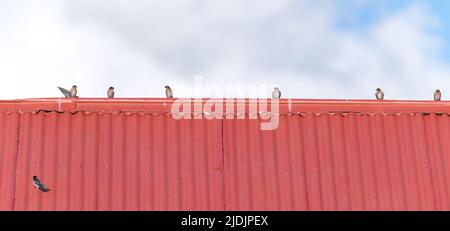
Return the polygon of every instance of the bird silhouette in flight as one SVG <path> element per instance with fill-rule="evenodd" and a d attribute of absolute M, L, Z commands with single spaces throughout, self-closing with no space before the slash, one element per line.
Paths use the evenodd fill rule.
<path fill-rule="evenodd" d="M 33 184 L 35 188 L 40 190 L 44 192 L 48 192 L 49 190 L 49 188 L 41 182 L 39 178 L 37 176 L 33 176 Z"/>

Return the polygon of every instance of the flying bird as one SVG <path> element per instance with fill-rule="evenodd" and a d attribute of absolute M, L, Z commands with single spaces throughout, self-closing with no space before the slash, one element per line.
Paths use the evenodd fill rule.
<path fill-rule="evenodd" d="M 379 88 L 377 88 L 376 91 L 375 95 L 377 100 L 382 100 L 384 99 L 384 95 L 383 91 Z"/>
<path fill-rule="evenodd" d="M 77 86 L 75 85 L 73 85 L 70 91 L 64 88 L 58 86 L 57 88 L 61 91 L 66 98 L 69 98 L 73 97 L 78 98 L 78 96 L 76 96 L 77 92 Z"/>
<path fill-rule="evenodd" d="M 275 87 L 272 93 L 272 98 L 275 99 L 280 99 L 281 96 L 281 92 L 278 87 Z"/>
<path fill-rule="evenodd" d="M 33 184 L 35 187 L 35 188 L 40 190 L 44 192 L 48 192 L 49 191 L 48 187 L 43 184 L 39 179 L 37 176 L 33 176 Z"/>
<path fill-rule="evenodd" d="M 441 91 L 438 89 L 437 89 L 434 94 L 434 100 L 437 101 L 441 101 Z"/>
<path fill-rule="evenodd" d="M 112 86 L 108 88 L 107 93 L 108 98 L 114 98 L 114 86 L 113 88 Z"/>
<path fill-rule="evenodd" d="M 167 98 L 173 98 L 173 93 L 172 89 L 168 86 L 166 84 L 165 89 L 166 89 L 165 92 Z"/>

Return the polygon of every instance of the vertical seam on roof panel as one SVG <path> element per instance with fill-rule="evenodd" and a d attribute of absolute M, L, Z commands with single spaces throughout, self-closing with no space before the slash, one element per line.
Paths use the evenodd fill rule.
<path fill-rule="evenodd" d="M 306 205 L 306 210 L 310 210 L 311 206 L 310 205 L 311 197 L 308 186 L 308 179 L 306 165 L 306 153 L 305 148 L 306 144 L 305 137 L 305 125 L 302 124 L 307 122 L 308 121 L 301 121 L 303 122 L 299 122 L 300 137 L 302 137 L 301 152 L 301 156 L 303 175 L 302 173 L 304 181 L 303 188 L 305 193 L 306 199 L 305 197 Z M 303 120 L 306 120 L 306 117 L 302 117 L 305 119 Z"/>
<path fill-rule="evenodd" d="M 409 141 L 411 138 L 411 129 L 406 120 L 410 118 L 408 115 L 401 115 L 397 118 L 402 121 L 406 121 L 399 123 L 401 130 L 399 128 L 400 149 L 401 151 L 399 156 L 402 158 L 402 169 L 404 169 L 404 174 L 405 178 L 404 182 L 405 186 L 405 195 L 408 195 L 410 197 L 405 197 L 408 203 L 406 204 L 413 204 L 409 206 L 409 210 L 417 210 L 417 202 L 420 201 L 420 192 L 413 186 L 417 186 L 416 182 L 413 181 L 418 179 L 415 174 L 417 170 L 413 165 L 414 163 L 411 164 L 410 159 L 412 154 L 408 148 L 410 148 Z M 408 189 L 413 189 L 413 191 L 417 191 L 417 193 L 413 195 L 414 194 L 407 193 Z M 413 203 L 409 203 L 410 200 Z M 418 200 L 414 198 L 415 196 Z"/>
<path fill-rule="evenodd" d="M 183 177 L 184 175 L 177 172 L 177 169 L 183 173 L 182 165 L 180 163 L 181 161 L 176 159 L 177 152 L 175 148 L 184 143 L 182 139 L 186 135 L 181 133 L 184 131 L 179 127 L 179 122 L 172 122 L 165 114 L 157 115 L 151 115 L 152 119 L 150 124 L 151 128 L 151 139 L 155 144 L 151 144 L 152 148 L 150 159 L 152 171 L 151 180 L 152 182 L 151 187 L 153 210 L 186 210 L 183 205 L 185 194 L 186 192 L 182 190 Z M 175 137 L 173 143 L 171 143 L 171 136 Z M 163 196 L 159 196 L 166 193 L 167 197 Z M 153 123 L 153 120 L 157 120 Z M 176 190 L 178 188 L 181 190 Z"/>
<path fill-rule="evenodd" d="M 260 155 L 261 167 L 261 173 L 262 177 L 264 180 L 261 185 L 263 193 L 263 198 L 267 199 L 265 200 L 263 204 L 263 210 L 270 210 L 270 201 L 268 204 L 267 200 L 268 196 L 269 198 L 271 193 L 267 188 L 267 183 L 268 185 L 267 178 L 268 180 L 267 174 L 268 174 L 264 164 L 265 162 L 265 148 L 264 137 L 262 137 L 262 133 L 260 131 L 257 136 L 258 138 L 258 143 L 259 143 L 258 147 L 261 149 L 259 155 Z M 239 202 L 237 202 L 237 203 L 239 207 Z M 271 186 L 270 184 L 269 188 Z"/>
<path fill-rule="evenodd" d="M 84 115 L 80 117 L 81 123 L 80 130 L 82 130 L 80 133 L 82 138 L 81 139 L 81 149 L 80 162 L 80 166 L 75 166 L 79 169 L 80 173 L 80 179 L 82 179 L 80 193 L 81 200 L 79 201 L 81 202 L 79 206 L 80 210 L 84 211 L 86 207 L 85 205 L 86 201 L 85 189 L 87 186 L 86 173 L 87 169 L 85 164 L 86 158 L 86 138 L 89 137 L 86 133 L 88 132 L 86 126 L 87 128 L 88 119 Z"/>
<path fill-rule="evenodd" d="M 381 128 L 382 132 L 381 132 L 383 139 L 382 138 L 383 146 L 383 160 L 385 165 L 388 172 L 389 189 L 390 203 L 390 209 L 393 210 L 395 206 L 393 200 L 394 195 L 393 188 L 393 184 L 392 182 L 393 178 L 391 175 L 390 171 L 391 171 L 389 159 L 387 155 L 387 148 L 388 150 L 387 143 L 388 143 L 386 133 L 385 134 L 386 128 L 385 129 L 386 123 L 386 116 L 385 118 L 382 114 L 381 116 L 381 120 L 382 124 Z"/>
<path fill-rule="evenodd" d="M 444 192 L 444 197 L 443 202 L 445 202 L 445 200 L 447 200 L 449 194 L 448 192 L 447 177 L 445 165 L 445 159 L 443 155 L 443 150 L 444 148 L 442 144 L 443 143 L 442 140 L 443 135 L 441 133 L 442 126 L 439 126 L 439 119 L 441 118 L 440 116 L 436 116 L 435 123 L 437 123 L 437 127 L 436 132 L 437 130 L 437 135 L 438 139 L 437 140 L 439 144 L 438 145 L 439 150 L 438 151 L 437 153 L 439 157 L 439 161 L 441 169 L 440 172 L 444 182 L 442 185 Z M 442 204 L 446 204 L 446 208 L 448 205 L 448 200 L 447 203 L 442 203 Z"/>
<path fill-rule="evenodd" d="M 197 198 L 198 192 L 198 184 L 199 184 L 196 180 L 196 179 L 198 175 L 197 173 L 198 169 L 198 165 L 195 164 L 197 163 L 196 158 L 199 156 L 194 154 L 196 154 L 194 146 L 195 146 L 194 141 L 194 135 L 192 131 L 190 131 L 189 136 L 191 145 L 190 146 L 190 154 L 191 152 L 193 158 L 189 158 L 191 162 L 190 165 L 192 169 L 191 173 L 192 175 L 192 193 L 193 191 L 192 198 L 193 202 L 191 204 L 194 208 L 198 208 L 198 202 Z M 187 122 L 190 122 L 189 127 L 196 129 L 194 120 L 190 120 Z M 197 130 L 194 131 L 198 132 Z"/>
<path fill-rule="evenodd" d="M 354 134 L 355 126 L 353 122 L 354 118 L 354 114 L 348 114 L 348 116 L 343 118 L 342 122 L 343 128 L 343 137 L 346 154 L 347 167 L 346 172 L 349 184 L 348 183 L 349 201 L 349 207 L 351 211 L 358 210 L 364 210 L 358 207 L 358 203 L 360 196 L 358 190 L 359 183 L 355 176 L 354 177 L 354 172 L 358 172 L 357 166 L 354 163 L 355 156 L 354 151 L 357 144 L 351 142 L 355 142 Z M 354 182 L 354 184 L 350 184 L 350 182 Z"/>
<path fill-rule="evenodd" d="M 112 164 L 113 166 L 112 157 L 112 135 L 115 129 L 113 126 L 113 121 L 112 123 L 113 117 L 112 113 L 111 115 L 108 116 L 109 123 L 108 128 L 108 154 L 107 167 L 108 165 L 108 209 L 109 211 L 112 210 L 112 187 L 113 183 L 112 174 Z"/>
<path fill-rule="evenodd" d="M 432 189 L 433 199 L 434 209 L 436 210 L 438 209 L 438 205 L 437 203 L 438 199 L 438 195 L 436 195 L 435 185 L 434 181 L 433 170 L 434 165 L 431 159 L 430 153 L 429 137 L 425 124 L 425 116 L 422 117 L 423 130 L 427 142 L 424 142 L 426 147 L 426 157 L 428 162 L 430 166 L 430 182 Z"/>
<path fill-rule="evenodd" d="M 100 162 L 100 147 L 99 143 L 101 142 L 100 139 L 100 115 L 97 114 L 95 117 L 95 124 L 96 134 L 95 139 L 96 137 L 95 154 L 95 164 L 96 168 L 95 171 L 96 175 L 94 181 L 95 179 L 95 210 L 98 211 L 100 206 L 99 203 L 99 196 L 98 192 L 100 191 L 99 181 L 100 181 L 99 175 L 100 177 L 99 170 L 101 169 Z"/>
<path fill-rule="evenodd" d="M 35 156 L 37 160 L 37 166 L 36 175 L 43 178 L 43 177 L 47 178 L 44 174 L 45 165 L 45 161 L 44 160 L 45 156 L 42 154 L 47 150 L 45 150 L 43 137 L 45 133 L 44 130 L 46 130 L 47 123 L 46 122 L 45 114 L 43 112 L 42 114 L 38 114 L 41 116 L 37 122 L 36 129 L 35 131 L 36 137 L 33 137 L 35 144 L 34 142 L 37 151 L 35 154 Z M 44 204 L 42 196 L 38 196 L 36 210 L 42 211 L 43 204 Z"/>
<path fill-rule="evenodd" d="M 322 181 L 322 172 L 323 170 L 321 169 L 322 165 L 320 161 L 320 155 L 319 140 L 320 138 L 318 133 L 317 124 L 317 116 L 313 114 L 311 115 L 313 125 L 312 128 L 314 131 L 314 135 L 315 141 L 313 146 L 315 146 L 316 153 L 312 153 L 312 155 L 314 155 L 315 160 L 317 164 L 318 172 L 318 180 L 317 185 L 318 183 L 319 196 L 320 210 L 324 210 L 324 196 L 323 187 L 322 187 L 324 183 Z"/>
<path fill-rule="evenodd" d="M 150 190 L 149 190 L 151 202 L 150 203 L 150 208 L 151 210 L 155 210 L 155 202 L 154 204 L 155 198 L 155 182 L 154 178 L 155 172 L 156 172 L 154 167 L 153 169 L 156 150 L 155 152 L 154 138 L 155 136 L 154 127 L 154 123 L 155 117 L 150 115 L 149 117 L 150 121 L 148 124 L 149 128 L 148 127 L 151 139 L 149 139 L 150 145 L 150 152 L 149 156 L 150 164 L 149 162 L 150 174 Z"/>
<path fill-rule="evenodd" d="M 402 152 L 402 149 L 397 145 L 397 149 L 399 153 L 398 157 L 399 161 L 399 170 L 398 174 L 400 175 L 401 189 L 401 190 L 403 193 L 403 203 L 405 207 L 405 208 L 401 210 L 409 210 L 408 203 L 408 197 L 406 192 L 407 190 L 405 187 L 405 183 L 404 174 L 405 176 L 404 170 L 405 172 L 403 165 L 404 165 L 403 160 L 400 153 Z M 395 141 L 398 145 L 400 143 L 399 138 L 400 134 L 399 136 L 400 131 L 399 130 L 398 123 L 399 117 L 395 115 L 395 121 L 394 125 L 395 127 L 394 131 L 396 131 Z"/>
<path fill-rule="evenodd" d="M 424 200 L 423 196 L 420 189 L 421 182 L 420 181 L 420 176 L 416 173 L 421 170 L 420 164 L 418 167 L 417 162 L 418 164 L 417 155 L 417 151 L 416 147 L 413 145 L 411 154 L 412 156 L 412 163 L 414 171 L 413 170 L 414 177 L 413 177 L 417 188 L 418 194 L 417 192 L 418 202 L 418 207 L 420 207 L 420 210 L 424 210 L 424 207 L 422 203 Z M 414 139 L 415 141 L 412 130 L 413 131 L 415 127 L 411 124 L 413 124 L 413 118 L 412 116 L 408 116 L 408 125 L 410 129 L 410 131 L 408 134 L 409 139 L 411 144 L 415 144 L 414 143 Z"/>
<path fill-rule="evenodd" d="M 251 161 L 250 146 L 250 140 L 249 135 L 250 137 L 249 130 L 250 132 L 249 125 L 246 121 L 243 126 L 246 133 L 245 137 L 244 153 L 246 158 L 244 162 L 248 164 L 247 167 L 247 171 L 246 171 L 248 186 L 246 197 L 247 197 L 249 207 L 245 208 L 248 209 L 252 210 L 254 209 L 253 196 L 252 198 L 253 193 L 252 176 L 253 178 L 252 169 Z"/>
<path fill-rule="evenodd" d="M 367 210 L 367 206 L 365 202 L 367 201 L 367 197 L 365 192 L 364 181 L 362 166 L 362 162 L 361 151 L 361 141 L 360 143 L 361 138 L 358 130 L 359 126 L 358 121 L 359 115 L 356 115 L 352 118 L 356 118 L 352 121 L 354 125 L 354 134 L 353 134 L 356 138 L 356 149 L 357 151 L 355 155 L 356 162 L 357 167 L 357 171 L 359 175 L 358 178 L 359 182 L 361 185 L 361 190 L 362 204 L 362 210 Z"/>
<path fill-rule="evenodd" d="M 369 132 L 367 133 L 369 137 L 370 147 L 370 159 L 369 157 L 372 167 L 372 171 L 371 173 L 374 179 L 374 185 L 376 196 L 375 195 L 376 205 L 376 210 L 380 210 L 381 205 L 380 202 L 380 198 L 381 194 L 378 188 L 378 185 L 380 180 L 377 176 L 375 160 L 375 151 L 373 150 L 375 145 L 374 144 L 374 130 L 372 127 L 372 125 L 369 120 L 371 118 L 369 117 L 366 123 L 367 123 L 368 128 Z"/>
<path fill-rule="evenodd" d="M 337 123 L 336 121 L 337 129 L 336 134 L 341 134 L 339 135 L 341 138 L 342 144 L 341 148 L 342 154 L 342 172 L 344 173 L 343 180 L 343 181 L 347 183 L 341 189 L 348 194 L 344 195 L 344 196 L 348 198 L 347 207 L 341 207 L 338 202 L 338 207 L 335 208 L 338 210 L 352 210 L 352 201 L 350 185 L 351 180 L 350 179 L 348 167 L 347 149 L 345 140 L 345 132 L 344 117 L 340 114 L 337 118 Z M 344 187 L 345 188 L 347 189 L 344 191 Z"/>
<path fill-rule="evenodd" d="M 2 154 L 7 152 L 3 150 L 5 150 L 7 146 L 7 145 L 2 145 L 0 148 L 0 157 L 0 174 L 3 178 L 2 166 L 3 167 L 1 163 L 4 163 L 4 158 L 6 158 L 6 155 Z M 13 202 L 14 195 L 13 194 L 12 198 L 7 198 L 8 202 L 6 203 L 12 203 L 7 205 L 13 207 L 12 201 Z M 4 126 L 9 123 L 0 123 L 0 129 L 5 130 L 7 130 Z M 5 116 L 5 113 L 1 113 L 0 116 L 0 121 L 4 121 L 6 120 L 2 118 Z M 0 186 L 0 193 L 4 190 L 5 190 L 4 186 Z M 0 140 L 4 141 L 3 140 L 6 138 L 2 136 L 1 135 Z M 10 183 L 13 185 L 16 183 L 14 182 Z M 17 140 L 13 140 L 13 142 L 17 142 Z M 7 208 L 11 210 L 13 208 Z M 16 150 L 17 152 L 17 148 L 16 146 Z M 13 188 L 14 186 L 10 187 Z M 4 202 L 0 202 L 1 203 L 3 203 Z M 10 122 L 9 124 L 11 124 Z M 17 138 L 16 136 L 15 138 Z M 14 194 L 14 191 L 13 192 Z M 3 209 L 3 206 L 2 207 Z"/>
<path fill-rule="evenodd" d="M 127 205 L 130 203 L 127 199 L 127 188 L 126 188 L 128 176 L 129 175 L 127 170 L 127 163 L 129 159 L 129 155 L 127 155 L 127 144 L 129 141 L 129 134 L 127 134 L 129 123 L 124 122 L 128 119 L 132 120 L 130 119 L 132 118 L 127 118 L 128 116 L 124 113 L 119 113 L 119 115 L 118 115 L 121 125 L 122 131 L 121 135 L 120 140 L 123 143 L 120 147 L 120 166 L 122 170 L 120 174 L 121 174 L 121 186 L 122 184 L 121 190 L 122 194 L 120 195 L 121 199 L 120 210 L 125 211 L 123 210 L 128 210 L 129 206 Z"/>
<path fill-rule="evenodd" d="M 275 132 L 271 132 L 272 150 L 271 154 L 269 151 L 269 155 L 271 155 L 272 153 L 273 158 L 273 162 L 270 164 L 273 164 L 273 172 L 275 176 L 274 176 L 276 180 L 275 181 L 275 185 L 276 189 L 274 193 L 274 198 L 276 202 L 275 204 L 276 210 L 279 210 L 281 201 L 280 196 L 281 192 L 279 180 L 277 179 L 280 179 L 279 176 L 277 158 L 277 154 L 276 145 L 277 145 Z"/>
<path fill-rule="evenodd" d="M 55 141 L 57 141 L 53 143 L 53 148 L 55 153 L 59 152 L 58 151 L 58 147 L 59 141 L 58 142 L 59 137 L 61 137 L 58 132 L 58 128 L 59 116 L 58 114 L 55 114 L 55 118 L 54 120 L 55 126 L 53 126 L 55 137 Z M 56 155 L 54 156 L 53 165 L 54 167 L 52 168 L 53 176 L 52 176 L 54 180 L 53 184 L 53 188 L 56 189 L 57 188 L 58 178 L 58 166 L 59 168 L 58 161 L 58 155 Z M 56 210 L 56 201 L 57 194 L 55 194 L 55 196 L 53 200 L 52 201 L 52 209 L 53 211 Z"/>
<path fill-rule="evenodd" d="M 141 200 L 140 202 L 141 196 L 141 189 L 142 187 L 140 183 L 141 181 L 140 172 L 141 168 L 140 163 L 141 156 L 140 149 L 141 144 L 140 139 L 140 132 L 139 128 L 141 127 L 141 122 L 143 118 L 138 115 L 137 115 L 136 119 L 136 123 L 137 125 L 135 130 L 136 136 L 136 160 L 135 166 L 136 164 L 135 172 L 136 170 L 136 182 L 137 188 L 136 192 L 137 196 L 136 200 L 137 202 L 137 210 L 141 211 Z M 129 190 L 131 189 L 126 189 Z"/>
<path fill-rule="evenodd" d="M 351 178 L 349 173 L 348 158 L 347 148 L 346 141 L 346 127 L 344 123 L 345 122 L 344 117 L 340 116 L 341 131 L 341 135 L 343 143 L 342 147 L 343 151 L 343 166 L 345 174 L 347 191 L 348 195 L 347 194 L 348 200 L 348 210 L 353 210 L 352 207 L 352 191 L 350 181 L 351 183 Z"/>
<path fill-rule="evenodd" d="M 72 135 L 71 137 L 72 129 L 72 121 L 73 119 L 71 114 L 68 114 L 67 119 L 67 136 L 68 134 L 67 143 L 68 150 L 67 161 L 67 165 L 66 174 L 67 172 L 66 179 L 67 177 L 66 182 L 66 198 L 71 198 L 70 185 L 70 174 L 71 168 L 72 162 L 71 164 L 72 150 Z M 67 200 L 66 204 L 66 210 L 70 210 L 71 202 L 71 200 Z"/>
<path fill-rule="evenodd" d="M 122 195 L 119 195 L 122 197 L 121 210 L 127 210 L 128 208 L 127 204 L 128 204 L 127 198 L 126 195 L 126 184 L 128 176 L 127 171 L 127 162 L 128 156 L 126 152 L 127 150 L 128 134 L 126 134 L 128 125 L 128 123 L 125 123 L 126 118 L 126 114 L 119 114 L 119 120 L 122 125 L 121 127 L 122 129 L 122 133 L 120 139 L 122 141 L 121 150 L 121 155 L 120 159 L 122 162 L 121 161 L 122 176 L 121 180 L 122 180 L 121 184 L 122 186 L 121 191 L 122 189 Z"/>
<path fill-rule="evenodd" d="M 443 209 L 442 205 L 445 199 L 442 195 L 443 187 L 445 185 L 441 185 L 441 171 L 442 171 L 440 163 L 440 152 L 439 133 L 439 129 L 436 120 L 438 119 L 437 118 L 433 116 L 429 116 L 430 118 L 429 122 L 430 126 L 430 139 L 431 139 L 430 143 L 433 147 L 433 149 L 430 156 L 433 160 L 432 162 L 434 171 L 436 175 L 435 179 L 437 183 L 437 188 L 433 188 L 437 196 L 437 200 L 441 203 L 438 204 L 441 205 L 435 209 L 439 210 L 443 210 Z M 437 144 L 434 143 L 436 142 Z"/>
<path fill-rule="evenodd" d="M 432 189 L 433 201 L 434 208 L 436 211 L 438 206 L 437 201 L 437 197 L 436 192 L 434 189 L 435 185 L 434 182 L 433 169 L 432 171 L 433 166 L 432 162 L 431 162 L 429 146 L 428 143 L 430 142 L 424 142 L 425 144 L 426 150 L 426 154 L 427 162 L 430 166 L 429 176 Z M 426 141 L 428 141 L 429 135 L 428 137 L 427 130 L 425 124 L 425 116 L 421 116 L 422 119 L 423 131 Z"/>
<path fill-rule="evenodd" d="M 233 187 L 229 187 L 234 189 L 233 190 L 233 191 L 229 193 L 233 195 L 230 199 L 231 208 L 234 210 L 239 210 L 241 206 L 240 207 L 240 202 L 239 183 L 240 182 L 239 175 L 240 169 L 238 165 L 239 161 L 237 160 L 239 156 L 237 148 L 236 139 L 229 139 L 228 142 L 228 147 L 231 152 L 232 149 L 232 154 L 230 154 L 230 161 L 233 166 L 230 169 L 230 174 L 233 178 L 233 183 L 234 183 Z M 237 136 L 234 134 L 237 134 L 236 129 L 237 124 L 233 123 L 228 127 L 230 127 L 227 134 L 229 136 Z M 232 147 L 229 147 L 230 143 L 232 144 Z"/>
<path fill-rule="evenodd" d="M 41 129 L 36 129 L 37 131 L 36 130 L 37 135 L 39 138 L 40 143 L 41 144 L 34 144 L 37 146 L 39 145 L 39 150 L 36 155 L 37 156 L 38 164 L 38 171 L 40 177 L 44 174 L 45 164 L 44 158 L 45 158 L 44 154 L 43 154 L 45 150 L 43 139 L 45 133 L 44 130 L 46 130 L 46 121 L 45 114 L 41 114 L 43 118 L 40 118 L 39 125 L 36 125 Z M 37 210 L 38 210 L 42 211 L 43 203 L 43 198 L 39 196 Z M 37 139 L 37 137 L 34 137 L 34 139 Z M 39 143 L 39 142 L 35 142 L 38 143 Z"/>
<path fill-rule="evenodd" d="M 221 166 L 221 172 L 222 192 L 223 210 L 226 211 L 225 188 L 225 172 L 224 149 L 224 121 L 222 118 L 221 123 Z"/>
<path fill-rule="evenodd" d="M 353 210 L 354 205 L 353 207 L 352 198 L 353 200 L 352 193 L 351 182 L 349 160 L 349 149 L 347 145 L 348 139 L 348 131 L 346 119 L 349 117 L 340 116 L 341 133 L 342 139 L 343 145 L 342 143 L 343 157 L 343 167 L 345 176 L 347 192 L 348 201 L 347 208 L 349 210 Z"/>
<path fill-rule="evenodd" d="M 391 194 L 391 210 L 398 210 L 398 201 L 396 197 L 398 189 L 396 182 L 395 167 L 394 163 L 395 163 L 392 156 L 392 152 L 396 153 L 395 152 L 394 147 L 391 146 L 390 139 L 391 141 L 390 136 L 387 135 L 386 131 L 394 131 L 389 126 L 390 117 L 387 114 L 386 116 L 382 115 L 383 123 L 383 141 L 385 145 L 384 148 L 384 160 L 388 170 L 389 183 Z"/>
<path fill-rule="evenodd" d="M 68 163 L 67 170 L 67 183 L 66 181 L 67 189 L 67 198 L 72 198 L 71 186 L 72 186 L 71 182 L 71 178 L 72 164 L 73 148 L 72 146 L 74 142 L 73 141 L 73 135 L 72 137 L 73 130 L 72 132 L 73 126 L 73 122 L 74 118 L 71 113 L 70 115 L 69 113 L 68 120 L 68 133 L 69 135 L 68 140 L 69 154 L 67 158 Z M 73 203 L 72 200 L 68 200 L 68 203 L 65 205 L 67 206 L 67 210 L 71 210 L 71 207 Z"/>
<path fill-rule="evenodd" d="M 449 170 L 447 165 L 447 168 L 445 164 L 445 159 L 447 159 L 443 156 L 445 155 L 443 150 L 445 150 L 445 147 L 442 147 L 442 144 L 446 141 L 442 141 L 443 135 L 440 135 L 440 141 L 441 151 L 440 153 L 442 158 L 442 162 L 444 175 L 444 187 L 446 190 L 446 194 L 448 199 L 450 195 L 448 181 L 448 174 Z M 447 206 L 449 206 L 450 204 L 449 200 L 448 202 L 447 200 Z M 448 123 L 444 123 L 447 125 L 448 125 Z M 440 132 L 442 132 L 441 129 Z M 447 118 L 446 116 L 445 118 Z"/>
<path fill-rule="evenodd" d="M 285 133 L 287 146 L 288 168 L 289 168 L 288 173 L 288 182 L 289 182 L 288 186 L 289 190 L 288 194 L 291 202 L 290 207 L 287 209 L 292 210 L 294 210 L 296 205 L 295 197 L 294 194 L 294 190 L 295 192 L 293 185 L 294 185 L 293 176 L 293 170 L 292 163 L 294 162 L 294 158 L 292 156 L 292 149 L 290 141 L 290 133 L 291 135 L 289 123 L 289 118 L 293 119 L 292 118 L 291 116 L 286 116 L 286 120 L 285 127 L 286 125 Z"/>
<path fill-rule="evenodd" d="M 203 205 L 202 209 L 211 210 L 210 190 L 209 190 L 211 187 L 209 183 L 210 183 L 210 174 L 209 169 L 210 169 L 208 164 L 209 162 L 209 153 L 208 151 L 210 142 L 206 142 L 204 146 L 203 144 L 201 148 L 204 156 L 204 160 L 202 164 L 202 168 L 204 168 L 204 172 L 205 176 L 204 177 L 205 182 L 204 180 L 205 187 L 200 190 L 205 193 L 205 201 Z M 202 121 L 201 126 L 202 127 L 201 132 L 205 138 L 205 140 L 211 139 L 212 137 L 208 136 L 208 132 L 206 128 L 209 125 Z"/>
<path fill-rule="evenodd" d="M 167 157 L 168 153 L 167 146 L 168 141 L 167 140 L 169 135 L 167 131 L 167 127 L 168 127 L 167 123 L 166 118 L 163 114 L 162 116 L 163 124 L 162 128 L 164 131 L 163 140 L 164 154 L 162 155 L 162 159 L 163 165 L 162 163 L 163 171 L 163 177 L 162 175 L 163 181 L 163 186 L 164 192 L 168 193 L 169 192 L 168 179 L 169 166 L 167 162 Z M 170 210 L 173 209 L 169 207 L 169 201 L 168 197 L 164 197 L 163 200 L 161 208 L 163 210 Z M 181 206 L 182 204 L 181 210 L 185 210 L 185 207 L 183 207 L 183 196 L 181 196 Z M 176 166 L 177 168 L 181 168 L 181 162 L 180 165 Z M 179 135 L 181 132 L 180 130 Z"/>
<path fill-rule="evenodd" d="M 21 120 L 22 114 L 19 113 L 17 125 L 17 140 L 16 153 L 14 165 L 14 178 L 13 183 L 14 181 L 13 194 L 12 209 L 14 212 L 15 208 L 16 193 L 17 181 L 17 170 L 19 154 L 20 145 L 21 137 Z"/>
<path fill-rule="evenodd" d="M 175 154 L 170 158 L 176 158 L 176 167 L 174 168 L 175 172 L 175 176 L 177 185 L 173 185 L 173 190 L 180 195 L 178 198 L 178 203 L 175 208 L 179 208 L 184 211 L 183 202 L 183 193 L 185 193 L 183 186 L 183 173 L 180 171 L 183 167 L 181 157 L 182 159 L 181 151 L 181 147 L 185 138 L 184 134 L 183 126 L 181 125 L 182 121 L 176 122 L 171 125 L 166 119 L 163 115 L 163 124 L 164 122 L 163 129 L 165 130 L 164 143 L 165 152 L 164 159 L 164 165 L 168 160 L 167 161 L 168 154 L 167 139 L 167 134 L 177 133 L 178 137 L 176 140 L 176 144 L 171 151 Z M 170 179 L 170 175 L 166 168 L 164 175 L 165 179 Z M 169 190 L 172 186 L 167 183 L 165 185 L 165 192 L 169 192 Z M 164 205 L 170 210 L 169 202 L 166 198 Z M 168 129 L 170 125 L 170 130 Z M 183 139 L 180 138 L 183 137 Z"/>
<path fill-rule="evenodd" d="M 333 142 L 332 133 L 332 126 L 330 121 L 331 117 L 332 116 L 327 116 L 326 119 L 327 123 L 328 133 L 326 137 L 328 138 L 328 143 L 327 147 L 329 155 L 331 166 L 332 178 L 331 176 L 332 181 L 332 185 L 333 191 L 332 196 L 333 198 L 334 210 L 338 210 L 337 193 L 337 188 L 336 183 L 337 185 L 336 172 L 335 160 L 332 146 Z"/>
<path fill-rule="evenodd" d="M 98 115 L 94 118 L 96 118 L 95 124 L 95 128 L 97 133 L 96 136 L 95 155 L 95 167 L 96 165 L 95 174 L 95 200 L 95 210 L 98 211 L 100 206 L 99 205 L 99 179 L 101 174 L 99 172 L 101 168 L 100 163 L 100 145 L 99 145 L 101 141 L 100 136 L 100 116 Z"/>

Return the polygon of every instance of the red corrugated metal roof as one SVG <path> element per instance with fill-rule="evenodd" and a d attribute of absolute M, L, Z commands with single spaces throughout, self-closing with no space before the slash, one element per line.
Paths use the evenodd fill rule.
<path fill-rule="evenodd" d="M 450 102 L 416 101 L 313 100 L 280 100 L 280 125 L 276 130 L 260 131 L 260 119 L 215 119 L 175 120 L 170 116 L 171 99 L 31 99 L 23 100 L 0 101 L 0 168 L 0 210 L 449 210 L 450 152 Z M 47 193 L 36 191 L 32 184 L 32 175 L 38 175 L 51 190 Z"/>

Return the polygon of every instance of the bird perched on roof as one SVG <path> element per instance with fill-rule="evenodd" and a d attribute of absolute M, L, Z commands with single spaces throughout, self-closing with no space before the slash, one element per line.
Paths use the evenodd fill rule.
<path fill-rule="evenodd" d="M 384 99 L 384 95 L 383 91 L 379 88 L 377 88 L 376 91 L 375 95 L 377 100 L 382 100 Z"/>
<path fill-rule="evenodd" d="M 78 98 L 78 96 L 76 96 L 77 92 L 77 86 L 75 85 L 73 85 L 70 91 L 64 88 L 58 86 L 57 88 L 61 91 L 66 98 L 69 98 L 73 97 Z"/>
<path fill-rule="evenodd" d="M 33 184 L 35 187 L 35 188 L 40 190 L 44 192 L 48 192 L 49 191 L 48 187 L 43 184 L 39 179 L 37 176 L 33 176 Z"/>
<path fill-rule="evenodd" d="M 165 90 L 166 88 L 165 93 L 167 98 L 173 98 L 173 92 L 171 88 L 167 85 L 165 86 Z"/>
<path fill-rule="evenodd" d="M 281 95 L 281 92 L 278 87 L 274 87 L 272 94 L 272 98 L 275 99 L 280 99 Z"/>
<path fill-rule="evenodd" d="M 438 89 L 437 89 L 434 94 L 434 100 L 437 101 L 441 101 L 441 91 Z"/>
<path fill-rule="evenodd" d="M 112 86 L 108 88 L 107 93 L 108 98 L 114 98 L 114 86 L 113 88 Z"/>
<path fill-rule="evenodd" d="M 77 95 L 77 86 L 75 85 L 73 85 L 70 91 L 70 95 L 71 97 L 75 97 L 78 98 Z"/>

